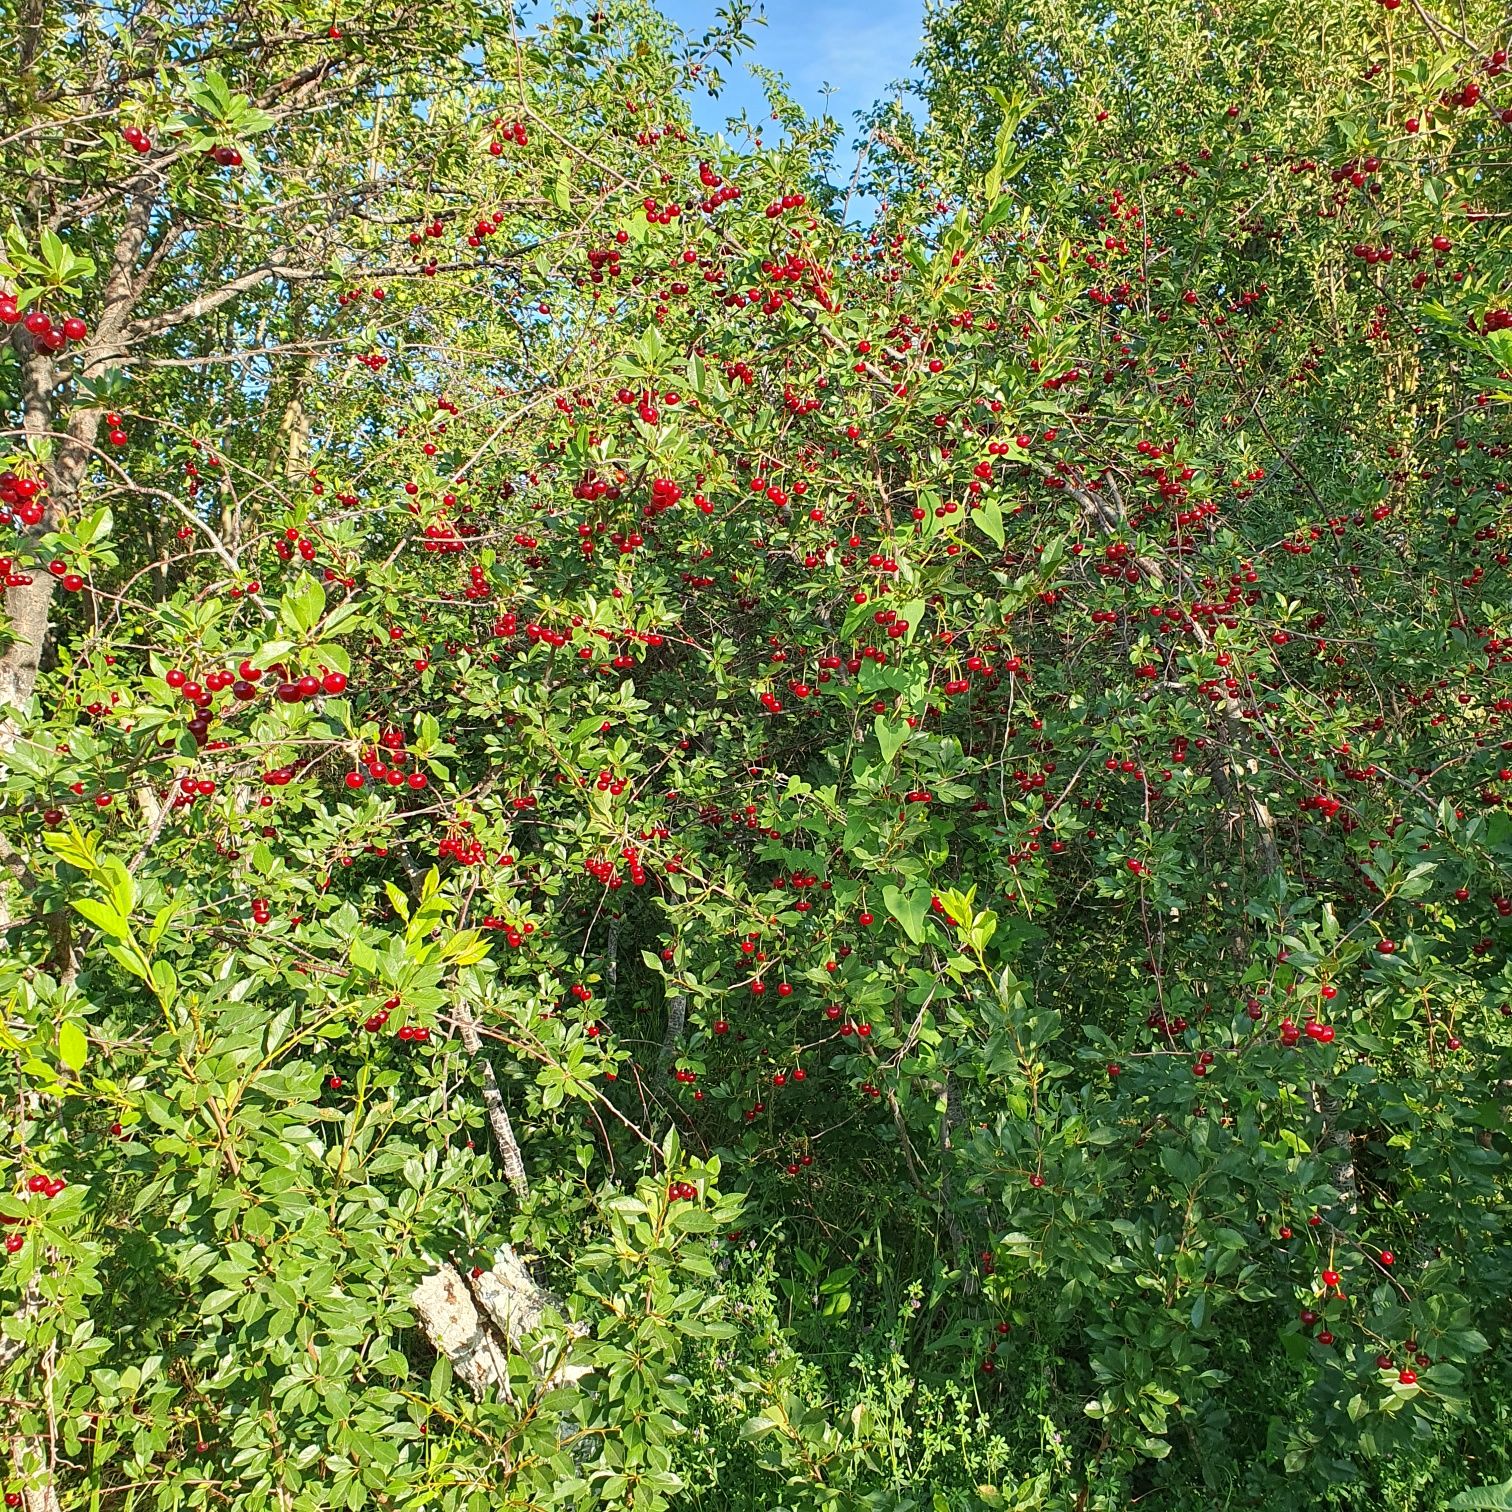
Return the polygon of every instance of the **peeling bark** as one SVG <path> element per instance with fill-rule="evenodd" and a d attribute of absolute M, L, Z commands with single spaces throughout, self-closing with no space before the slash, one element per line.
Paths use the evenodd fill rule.
<path fill-rule="evenodd" d="M 491 1388 L 504 1388 L 508 1379 L 507 1356 L 497 1336 L 485 1324 L 460 1273 L 451 1264 L 443 1264 L 424 1278 L 411 1296 L 423 1330 L 437 1352 L 447 1356 L 457 1377 L 478 1397 Z"/>
<path fill-rule="evenodd" d="M 468 1005 L 459 999 L 454 1010 L 453 1018 L 467 1055 L 481 1067 L 485 1109 L 496 1146 L 507 1177 L 518 1198 L 522 1200 L 529 1195 L 528 1177 L 519 1147 L 491 1060 L 483 1052 L 476 1022 Z"/>
<path fill-rule="evenodd" d="M 513 1353 L 525 1357 L 537 1381 L 544 1385 L 572 1384 L 589 1373 L 589 1367 L 566 1364 L 571 1341 L 587 1332 L 581 1325 L 570 1325 L 555 1338 L 546 1325 L 548 1312 L 561 1310 L 559 1300 L 535 1282 L 519 1255 L 507 1244 L 497 1252 L 492 1267 L 467 1280 L 452 1264 L 444 1262 L 420 1282 L 412 1296 L 423 1329 L 434 1348 L 448 1357 L 457 1376 L 480 1398 L 491 1389 L 510 1395 L 509 1358 Z"/>

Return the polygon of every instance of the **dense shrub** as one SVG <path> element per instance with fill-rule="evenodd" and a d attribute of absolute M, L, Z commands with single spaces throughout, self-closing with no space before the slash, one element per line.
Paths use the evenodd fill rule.
<path fill-rule="evenodd" d="M 7 513 L 3 782 L 5 1119 L 16 1179 L 1 1199 L 8 1494 L 28 1507 L 1030 1508 L 1428 1506 L 1507 1475 L 1505 1159 L 1512 1007 L 1512 639 L 1506 461 L 1512 317 L 1502 159 L 1512 114 L 1497 13 L 1333 0 L 1294 5 L 960 0 L 930 17 L 910 107 L 877 107 L 855 181 L 877 214 L 847 224 L 835 129 L 773 98 L 782 138 L 696 130 L 687 102 L 747 45 L 741 12 L 691 40 L 636 3 L 539 18 L 458 5 L 155 7 L 21 15 L 5 90 Z"/>

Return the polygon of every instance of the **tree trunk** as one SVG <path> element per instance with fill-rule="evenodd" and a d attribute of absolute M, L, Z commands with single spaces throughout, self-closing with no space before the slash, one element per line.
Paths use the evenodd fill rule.
<path fill-rule="evenodd" d="M 96 444 L 102 412 L 92 406 L 75 409 L 65 430 L 59 435 L 54 396 L 57 374 L 50 356 L 33 350 L 31 337 L 18 324 L 10 334 L 20 357 L 23 428 L 33 446 L 54 448 L 51 461 L 42 467 L 44 519 L 30 532 L 32 539 L 56 528 L 62 518 L 73 511 Z M 133 275 L 150 226 L 155 198 L 151 176 L 145 169 L 127 185 L 127 211 L 104 286 L 95 335 L 85 354 L 79 377 L 85 381 L 99 376 L 129 353 L 121 338 L 139 294 Z M 55 580 L 50 572 L 36 571 L 29 585 L 6 590 L 5 609 L 14 641 L 0 657 L 0 756 L 14 746 L 19 730 L 7 711 L 24 714 L 30 704 L 47 639 Z"/>
<path fill-rule="evenodd" d="M 659 1061 L 661 1069 L 665 1070 L 676 1056 L 684 1031 L 686 1022 L 687 998 L 684 993 L 677 993 L 668 999 L 666 1005 L 666 1023 Z"/>
<path fill-rule="evenodd" d="M 55 579 L 46 569 L 29 572 L 30 583 L 6 589 L 4 605 L 12 642 L 0 658 L 0 755 L 11 749 L 20 732 L 13 715 L 27 712 L 39 671 L 48 630 Z M 23 427 L 29 442 L 39 450 L 47 446 L 53 426 L 52 395 L 55 369 L 47 354 L 25 351 L 32 338 L 18 325 L 10 337 L 20 356 Z M 32 541 L 57 527 L 63 508 L 61 465 L 43 465 L 42 521 L 27 532 Z"/>
<path fill-rule="evenodd" d="M 1349 1134 L 1336 1126 L 1341 1103 L 1316 1082 L 1310 1086 L 1310 1103 L 1320 1122 L 1317 1153 L 1321 1154 L 1336 1149 L 1343 1149 L 1344 1159 L 1332 1168 L 1332 1179 L 1341 1208 L 1353 1219 L 1358 1211 L 1359 1189 Z"/>

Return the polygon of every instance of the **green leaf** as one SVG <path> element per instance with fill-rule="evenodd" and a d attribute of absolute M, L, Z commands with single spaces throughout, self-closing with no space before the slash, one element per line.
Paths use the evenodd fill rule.
<path fill-rule="evenodd" d="M 974 522 L 993 542 L 1000 549 L 1004 546 L 1006 538 L 1005 528 L 1000 504 L 995 500 L 988 500 L 979 508 L 973 511 L 971 517 Z"/>
<path fill-rule="evenodd" d="M 884 762 L 891 764 L 898 751 L 907 742 L 910 732 L 908 725 L 901 721 L 891 721 L 878 717 L 872 722 Z"/>
<path fill-rule="evenodd" d="M 1495 1485 L 1485 1485 L 1468 1489 L 1452 1498 L 1448 1504 L 1449 1512 L 1512 1512 L 1512 1480 Z"/>
<path fill-rule="evenodd" d="M 58 1055 L 63 1064 L 76 1073 L 80 1072 L 87 1061 L 88 1053 L 88 1045 L 86 1035 L 75 1020 L 65 1020 L 59 1028 Z"/>
<path fill-rule="evenodd" d="M 125 939 L 129 932 L 128 920 L 109 904 L 92 898 L 73 899 L 72 907 L 85 919 L 106 934 L 116 939 Z"/>
<path fill-rule="evenodd" d="M 883 888 L 883 900 L 890 913 L 903 927 L 909 938 L 916 944 L 922 943 L 924 939 L 924 923 L 929 911 L 931 895 L 927 889 L 916 890 L 909 894 L 904 894 L 896 886 L 888 885 Z"/>
<path fill-rule="evenodd" d="M 326 607 L 326 595 L 322 584 L 316 579 L 306 578 L 302 584 L 285 592 L 280 603 L 280 618 L 302 640 L 319 622 Z"/>

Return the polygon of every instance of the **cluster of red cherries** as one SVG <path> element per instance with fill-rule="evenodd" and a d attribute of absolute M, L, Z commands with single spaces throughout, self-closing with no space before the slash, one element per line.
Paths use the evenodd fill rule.
<path fill-rule="evenodd" d="M 41 523 L 44 515 L 44 507 L 41 501 L 44 485 L 39 479 L 17 475 L 12 470 L 0 474 L 0 506 L 4 506 L 18 526 L 33 527 Z M 25 586 L 17 583 L 9 583 L 8 586 Z"/>
<path fill-rule="evenodd" d="M 0 323 L 10 326 L 21 324 L 32 337 L 37 350 L 51 354 L 61 353 L 69 344 L 84 340 L 88 335 L 88 325 L 80 316 L 71 316 L 58 323 L 38 308 L 23 316 L 14 293 L 0 294 Z"/>
<path fill-rule="evenodd" d="M 63 1178 L 35 1174 L 26 1182 L 26 1192 L 43 1196 L 49 1200 L 57 1196 L 68 1185 Z M 4 1248 L 7 1254 L 15 1255 L 23 1247 L 24 1237 L 17 1232 L 6 1236 Z M 0 1224 L 19 1224 L 24 1221 L 21 1217 L 0 1214 Z"/>

